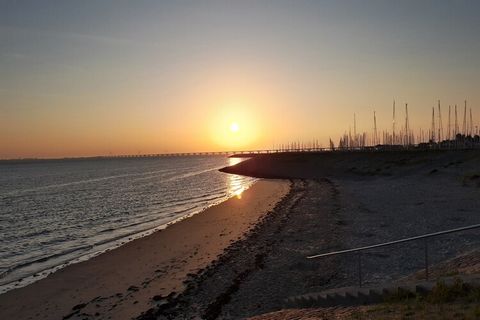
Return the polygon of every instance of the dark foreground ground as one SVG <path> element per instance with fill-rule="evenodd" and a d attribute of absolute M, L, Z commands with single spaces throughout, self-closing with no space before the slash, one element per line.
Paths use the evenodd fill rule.
<path fill-rule="evenodd" d="M 480 152 L 476 151 L 444 152 L 338 153 L 318 155 L 265 155 L 251 159 L 233 167 L 225 168 L 225 172 L 263 177 L 292 179 L 292 190 L 250 233 L 248 237 L 231 245 L 218 260 L 202 272 L 192 275 L 184 292 L 180 295 L 158 300 L 158 306 L 143 314 L 141 319 L 238 319 L 282 309 L 282 300 L 288 296 L 342 286 L 356 285 L 356 257 L 347 255 L 319 260 L 307 260 L 308 255 L 378 243 L 453 228 L 480 223 Z M 405 244 L 369 252 L 364 255 L 364 279 L 367 284 L 396 280 L 423 268 L 423 242 Z M 480 246 L 479 230 L 439 237 L 430 243 L 430 261 L 435 264 Z"/>

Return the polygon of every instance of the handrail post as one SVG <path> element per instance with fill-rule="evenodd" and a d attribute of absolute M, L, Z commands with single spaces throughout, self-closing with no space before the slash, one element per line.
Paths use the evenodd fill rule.
<path fill-rule="evenodd" d="M 429 280 L 429 269 L 428 252 L 428 238 L 425 238 L 424 241 L 425 260 L 425 270 L 426 280 Z"/>
<path fill-rule="evenodd" d="M 358 271 L 359 283 L 359 287 L 362 287 L 362 272 L 361 257 L 361 253 L 359 250 L 358 255 Z"/>

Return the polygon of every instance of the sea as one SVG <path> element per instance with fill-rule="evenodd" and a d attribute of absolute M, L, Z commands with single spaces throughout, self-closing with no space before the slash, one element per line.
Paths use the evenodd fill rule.
<path fill-rule="evenodd" d="M 137 158 L 103 158 L 23 161 L 0 161 L 0 293 L 23 286 L 45 277 L 51 273 L 70 264 L 86 260 L 125 243 L 150 234 L 180 220 L 200 212 L 233 196 L 237 196 L 255 182 L 254 178 L 221 173 L 220 168 L 238 163 L 241 159 L 222 156 L 185 156 L 181 157 Z"/>

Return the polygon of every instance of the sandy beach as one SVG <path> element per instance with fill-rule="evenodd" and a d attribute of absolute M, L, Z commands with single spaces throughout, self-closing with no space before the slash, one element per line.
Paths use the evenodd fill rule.
<path fill-rule="evenodd" d="M 414 152 L 290 155 L 260 156 L 222 170 L 226 172 L 281 180 L 261 180 L 241 195 L 173 225 L 165 230 L 132 242 L 86 262 L 70 266 L 34 284 L 0 296 L 1 319 L 142 319 L 241 319 L 283 309 L 284 299 L 290 296 L 357 284 L 356 259 L 346 255 L 320 260 L 305 259 L 310 255 L 372 244 L 479 223 L 480 191 L 479 152 L 475 151 L 461 152 Z M 423 243 L 410 243 L 393 248 L 373 250 L 363 255 L 363 280 L 365 284 L 377 284 L 386 281 L 399 281 L 412 274 L 421 274 L 423 266 Z M 430 260 L 433 266 L 480 247 L 480 239 L 474 230 L 436 239 L 430 243 Z"/>
<path fill-rule="evenodd" d="M 149 236 L 129 242 L 123 246 L 100 255 L 90 260 L 69 266 L 31 285 L 10 291 L 0 296 L 0 319 L 130 319 L 153 307 L 157 302 L 168 296 L 172 297 L 184 289 L 186 279 L 205 268 L 220 255 L 232 243 L 242 238 L 288 193 L 290 186 L 289 181 L 277 181 L 261 180 L 240 195 L 191 217 L 183 220 Z"/>

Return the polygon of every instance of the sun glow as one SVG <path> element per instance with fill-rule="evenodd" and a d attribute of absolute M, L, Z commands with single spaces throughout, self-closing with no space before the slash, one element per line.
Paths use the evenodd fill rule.
<path fill-rule="evenodd" d="M 238 123 L 234 122 L 230 125 L 230 130 L 233 132 L 235 132 L 239 131 L 240 128 L 239 127 Z"/>
<path fill-rule="evenodd" d="M 220 103 L 216 110 L 215 114 L 210 117 L 210 129 L 211 141 L 216 145 L 218 149 L 227 150 L 239 150 L 252 147 L 258 140 L 260 132 L 259 131 L 259 116 L 254 116 L 253 107 L 252 108 L 253 103 L 234 104 L 224 103 Z"/>

